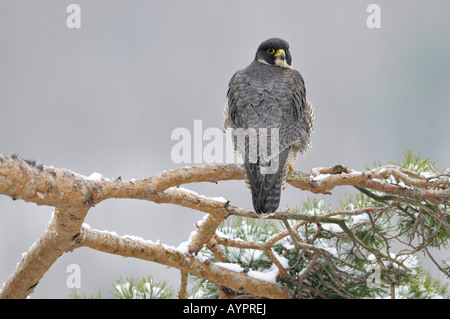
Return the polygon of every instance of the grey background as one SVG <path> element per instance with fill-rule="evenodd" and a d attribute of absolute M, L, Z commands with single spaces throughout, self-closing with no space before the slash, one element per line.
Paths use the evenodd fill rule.
<path fill-rule="evenodd" d="M 14 151 L 24 158 L 32 158 L 59 168 L 67 168 L 87 176 L 96 171 L 110 178 L 141 179 L 171 168 L 195 164 L 174 164 L 169 155 L 175 142 L 169 138 L 176 127 L 193 128 L 194 119 L 202 119 L 203 129 L 222 126 L 222 114 L 228 82 L 234 72 L 250 64 L 260 42 L 275 35 L 289 41 L 295 67 L 304 75 L 308 96 L 315 107 L 315 131 L 312 137 L 313 146 L 308 157 L 297 160 L 295 168 L 303 171 L 340 162 L 358 171 L 376 159 L 384 163 L 390 160 L 401 160 L 406 149 L 411 148 L 445 166 L 449 165 L 450 39 L 450 1 L 376 1 L 381 7 L 381 29 L 368 29 L 366 23 L 368 1 L 76 1 L 81 7 L 81 29 L 68 29 L 66 8 L 72 1 L 0 1 L 0 153 L 9 154 Z M 139 278 L 148 274 L 177 288 L 179 283 L 178 271 L 155 264 L 81 248 L 62 256 L 42 279 L 31 298 L 65 298 L 70 292 L 66 285 L 66 267 L 74 262 L 81 267 L 81 291 L 95 295 L 100 290 L 106 298 L 117 278 L 129 276 Z M 181 207 L 134 200 L 108 200 L 92 208 L 85 221 L 92 227 L 137 236 L 175 246 L 187 240 L 195 222 L 203 217 L 202 213 Z M 6 281 L 21 257 L 46 228 L 52 209 L 0 196 L 0 284 Z M 204 195 L 225 197 L 234 205 L 251 208 L 250 194 L 241 180 L 216 184 L 197 184 L 186 186 Z M 289 188 L 282 195 L 281 208 L 299 205 L 300 201 L 314 195 Z M 339 198 L 354 190 L 343 187 L 326 196 L 326 204 L 337 204 Z"/>

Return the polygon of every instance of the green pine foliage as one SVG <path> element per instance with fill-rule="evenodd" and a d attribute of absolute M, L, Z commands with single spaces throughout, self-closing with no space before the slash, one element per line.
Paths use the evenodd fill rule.
<path fill-rule="evenodd" d="M 260 242 L 264 242 L 274 235 L 279 232 L 279 230 L 274 222 L 270 221 L 261 221 L 254 219 L 234 218 L 230 218 L 221 225 L 218 230 L 224 237 L 239 239 L 243 241 Z M 225 246 L 224 251 L 227 257 L 227 262 L 232 263 L 236 263 L 240 265 L 244 265 L 244 273 L 251 269 L 258 270 L 269 268 L 272 263 L 265 253 L 260 250 L 250 249 L 243 249 Z"/>
<path fill-rule="evenodd" d="M 99 292 L 98 291 L 97 295 L 89 295 L 89 296 L 84 292 L 77 293 L 76 289 L 72 289 L 71 293 L 68 296 L 68 298 L 73 299 L 102 299 L 101 293 Z"/>
<path fill-rule="evenodd" d="M 439 163 L 432 161 L 428 158 L 424 159 L 420 153 L 418 154 L 414 153 L 410 148 L 405 153 L 404 157 L 402 162 L 388 162 L 391 164 L 399 166 L 405 169 L 432 176 L 438 174 L 443 173 L 443 169 L 440 167 Z"/>
<path fill-rule="evenodd" d="M 154 280 L 150 275 L 139 280 L 132 278 L 127 278 L 124 281 L 121 277 L 113 286 L 109 299 L 171 299 L 175 298 L 175 294 L 173 288 L 167 286 L 167 281 L 159 282 Z M 72 299 L 102 299 L 100 292 L 95 296 L 88 296 L 84 293 L 77 293 L 74 289 L 68 297 Z"/>
<path fill-rule="evenodd" d="M 175 294 L 172 288 L 168 287 L 166 281 L 161 282 L 155 281 L 153 279 L 150 275 L 139 280 L 130 278 L 125 279 L 127 280 L 119 279 L 113 289 L 111 297 L 115 299 L 171 299 L 175 297 Z"/>
<path fill-rule="evenodd" d="M 244 241 L 259 242 L 264 242 L 280 231 L 278 223 L 268 220 L 260 220 L 234 217 L 230 217 L 218 229 L 216 233 L 224 237 L 236 239 Z M 240 265 L 243 269 L 244 274 L 250 271 L 270 271 L 273 266 L 271 260 L 264 251 L 252 249 L 243 249 L 232 247 L 224 246 L 223 249 L 227 259 L 227 263 Z M 216 286 L 210 282 L 203 279 L 190 276 L 193 288 L 189 297 L 195 299 L 217 299 L 218 297 Z M 216 261 L 212 253 L 206 247 L 201 250 L 202 255 L 214 262 Z"/>
<path fill-rule="evenodd" d="M 396 296 L 401 299 L 433 299 L 450 298 L 449 293 L 448 286 L 440 281 L 432 278 L 429 272 L 419 269 L 416 274 L 412 277 L 410 281 L 402 285 L 398 285 L 396 288 Z"/>

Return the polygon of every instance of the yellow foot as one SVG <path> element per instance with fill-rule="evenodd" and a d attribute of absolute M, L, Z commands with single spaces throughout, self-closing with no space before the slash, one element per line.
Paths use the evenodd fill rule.
<path fill-rule="evenodd" d="M 289 170 L 291 171 L 295 171 L 295 170 L 292 164 L 290 162 L 289 165 Z"/>
<path fill-rule="evenodd" d="M 287 189 L 287 186 L 283 186 L 282 188 L 283 190 Z"/>

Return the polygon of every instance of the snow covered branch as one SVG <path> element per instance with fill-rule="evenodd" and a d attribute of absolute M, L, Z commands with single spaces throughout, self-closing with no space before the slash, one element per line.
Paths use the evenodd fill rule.
<path fill-rule="evenodd" d="M 229 290 L 259 297 L 276 298 L 298 297 L 302 295 L 325 297 L 323 290 L 309 284 L 306 271 L 316 271 L 321 288 L 330 277 L 334 285 L 330 289 L 343 298 L 352 295 L 345 290 L 345 280 L 351 277 L 336 266 L 329 266 L 333 261 L 359 272 L 353 279 L 360 284 L 369 274 L 365 270 L 349 264 L 324 245 L 321 236 L 336 236 L 338 240 L 352 243 L 352 251 L 379 265 L 385 275 L 385 281 L 395 282 L 394 276 L 411 270 L 405 262 L 389 252 L 388 236 L 379 231 L 378 221 L 382 220 L 384 215 L 395 211 L 410 217 L 415 225 L 409 230 L 400 229 L 395 237 L 414 252 L 423 250 L 428 253 L 427 247 L 443 240 L 442 232 L 450 233 L 450 218 L 446 208 L 450 203 L 450 190 L 449 173 L 436 174 L 390 165 L 379 167 L 363 172 L 354 171 L 340 164 L 327 168 L 316 168 L 309 173 L 289 172 L 288 183 L 297 188 L 315 193 L 329 194 L 333 188 L 343 185 L 354 186 L 372 200 L 372 206 L 319 213 L 308 211 L 283 211 L 271 216 L 266 220 L 283 220 L 288 230 L 272 234 L 264 241 L 242 240 L 225 236 L 218 229 L 231 216 L 258 219 L 254 212 L 234 206 L 223 198 L 212 198 L 200 195 L 180 186 L 195 182 L 213 182 L 242 179 L 242 166 L 233 164 L 179 168 L 137 181 L 105 178 L 97 173 L 87 177 L 65 169 L 59 169 L 31 161 L 22 160 L 15 155 L 9 156 L 0 155 L 0 194 L 33 203 L 55 207 L 54 213 L 45 232 L 22 258 L 0 292 L 0 298 L 25 298 L 30 294 L 55 261 L 64 253 L 83 246 L 109 253 L 138 258 L 178 268 L 182 274 L 181 296 L 185 296 L 186 274 L 196 276 L 215 283 L 221 297 L 233 296 Z M 124 198 L 146 200 L 158 203 L 171 203 L 203 212 L 206 216 L 198 222 L 188 241 L 176 248 L 130 236 L 120 237 L 113 233 L 91 229 L 83 222 L 91 207 L 110 198 Z M 233 248 L 262 251 L 273 265 L 270 275 L 246 270 L 228 261 L 224 250 Z M 285 258 L 275 252 L 274 247 L 281 244 L 284 248 L 290 239 L 291 246 L 282 251 L 287 254 L 295 254 L 298 259 L 294 265 L 286 262 Z M 378 237 L 380 242 L 386 241 L 383 251 L 368 239 L 371 235 Z M 292 277 L 291 270 L 304 263 L 303 273 Z M 366 237 L 361 238 L 358 228 L 363 224 L 368 226 Z M 205 248 L 213 255 L 213 262 L 201 254 Z M 421 218 L 426 215 L 438 224 L 437 228 Z M 418 246 L 412 239 L 421 237 L 422 241 Z M 410 237 L 409 241 L 400 238 L 406 234 Z M 295 292 L 288 289 L 289 285 L 295 287 Z M 364 223 L 354 223 L 359 217 Z M 436 263 L 445 274 L 446 269 Z"/>
<path fill-rule="evenodd" d="M 127 236 L 120 237 L 113 233 L 94 230 L 84 227 L 82 227 L 79 246 L 83 246 L 109 253 L 116 254 L 126 257 L 132 257 L 150 261 L 177 268 L 183 272 L 191 274 L 230 288 L 236 291 L 243 289 L 247 292 L 263 297 L 272 298 L 288 298 L 288 292 L 280 286 L 276 284 L 247 276 L 243 273 L 227 269 L 211 262 L 201 256 L 193 256 L 185 249 L 185 245 L 181 245 L 177 248 L 164 245 L 160 243 L 155 243 L 135 237 Z"/>

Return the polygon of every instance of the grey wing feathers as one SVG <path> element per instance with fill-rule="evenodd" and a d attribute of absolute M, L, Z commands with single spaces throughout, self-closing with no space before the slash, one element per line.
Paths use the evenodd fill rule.
<path fill-rule="evenodd" d="M 312 131 L 313 112 L 312 107 L 306 98 L 305 86 L 301 75 L 295 70 L 269 66 L 254 61 L 246 69 L 236 72 L 230 80 L 225 111 L 224 129 L 230 128 L 234 130 L 233 139 L 235 148 L 242 156 L 244 160 L 245 176 L 247 184 L 251 190 L 255 211 L 259 213 L 270 213 L 275 211 L 279 206 L 281 188 L 287 173 L 287 165 L 295 159 L 298 153 L 303 153 L 308 151 L 310 144 L 310 135 Z M 261 149 L 257 148 L 257 160 L 251 160 L 249 153 L 249 141 L 239 145 L 236 131 L 251 128 L 274 128 L 278 130 L 278 148 L 277 157 L 271 158 L 263 158 L 260 153 Z M 278 160 L 278 170 L 269 174 L 264 173 L 264 168 L 270 165 L 270 160 L 274 161 Z M 257 134 L 257 141 L 261 136 Z"/>

